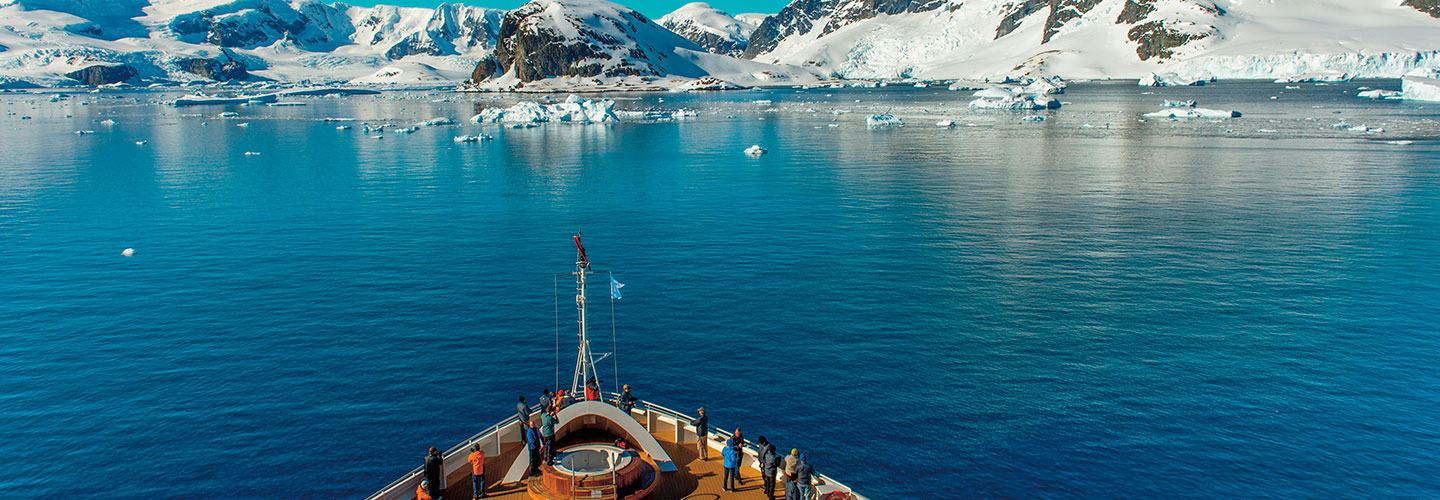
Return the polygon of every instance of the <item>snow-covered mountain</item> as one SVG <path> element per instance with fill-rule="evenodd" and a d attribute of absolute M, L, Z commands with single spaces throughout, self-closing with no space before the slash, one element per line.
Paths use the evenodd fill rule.
<path fill-rule="evenodd" d="M 797 68 L 754 62 L 710 52 L 628 8 L 605 0 L 533 0 L 505 14 L 493 54 L 477 63 L 472 79 L 475 89 L 510 90 L 653 88 L 671 88 L 679 86 L 720 87 L 728 84 L 743 85 L 786 83 L 810 83 L 818 80 L 815 75 Z"/>
<path fill-rule="evenodd" d="M 243 79 L 253 77 L 287 80 L 347 81 L 353 79 L 402 82 L 463 80 L 476 61 L 493 47 L 503 11 L 445 3 L 434 9 L 381 6 L 366 8 L 308 0 L 0 0 L 0 84 L 74 84 L 70 73 L 96 67 L 81 73 L 86 83 L 108 83 L 116 78 L 148 80 Z"/>
<path fill-rule="evenodd" d="M 714 53 L 738 56 L 745 50 L 749 38 L 758 25 L 746 22 L 717 9 L 704 2 L 691 2 L 657 20 L 664 27 Z"/>
<path fill-rule="evenodd" d="M 1274 78 L 1329 71 L 1347 72 L 1354 76 L 1399 76 L 1415 66 L 1440 66 L 1440 19 L 1436 0 L 795 0 L 755 30 L 743 55 L 758 61 L 819 67 L 838 76 L 857 78 L 965 78 L 1052 75 L 1085 78 L 1134 78 L 1153 73 L 1230 78 Z"/>

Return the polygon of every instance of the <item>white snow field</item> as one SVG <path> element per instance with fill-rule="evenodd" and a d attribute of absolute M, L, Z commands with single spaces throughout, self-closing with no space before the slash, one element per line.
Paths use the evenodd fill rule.
<path fill-rule="evenodd" d="M 1440 21 L 1395 0 L 1157 0 L 1148 19 L 1163 19 L 1166 27 L 1187 35 L 1209 35 L 1175 48 L 1171 58 L 1142 60 L 1137 54 L 1137 43 L 1127 37 L 1132 25 L 1117 22 L 1127 0 L 1100 0 L 1091 10 L 1061 26 L 1049 41 L 1042 44 L 1048 7 L 1023 18 L 1015 29 L 996 40 L 997 26 L 1017 0 L 951 0 L 946 6 L 926 12 L 886 15 L 855 21 L 825 34 L 830 18 L 817 19 L 810 30 L 783 38 L 773 50 L 757 55 L 756 60 L 773 63 L 814 66 L 846 78 L 1003 79 L 1007 77 L 1053 75 L 1077 79 L 1139 78 L 1153 73 L 1188 82 L 1207 79 L 1272 79 L 1311 73 L 1338 71 L 1357 77 L 1397 77 L 1414 67 L 1440 67 Z M 1215 15 L 1213 7 L 1223 9 L 1225 15 Z"/>

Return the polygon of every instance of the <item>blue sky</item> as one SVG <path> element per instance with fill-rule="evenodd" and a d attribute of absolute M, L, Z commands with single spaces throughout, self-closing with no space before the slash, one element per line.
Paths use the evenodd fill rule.
<path fill-rule="evenodd" d="M 706 1 L 714 7 L 732 14 L 749 12 L 772 13 L 776 12 L 788 4 L 788 0 L 610 0 L 634 9 L 652 18 L 657 18 L 691 1 Z M 437 0 L 338 0 L 342 3 L 357 6 L 370 6 L 381 4 L 417 7 L 432 7 L 445 2 Z M 460 3 L 477 6 L 504 9 L 513 9 L 528 0 L 451 0 L 447 3 Z"/>

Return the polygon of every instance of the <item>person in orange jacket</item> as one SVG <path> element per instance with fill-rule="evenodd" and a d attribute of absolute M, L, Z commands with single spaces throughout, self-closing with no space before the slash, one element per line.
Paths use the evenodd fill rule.
<path fill-rule="evenodd" d="M 472 452 L 469 456 L 469 461 L 472 466 L 472 482 L 474 494 L 472 498 L 476 499 L 483 498 L 485 494 L 484 465 L 485 455 L 478 443 L 472 446 Z"/>
<path fill-rule="evenodd" d="M 422 480 L 416 491 L 416 500 L 433 500 L 428 491 L 429 487 L 429 480 Z"/>

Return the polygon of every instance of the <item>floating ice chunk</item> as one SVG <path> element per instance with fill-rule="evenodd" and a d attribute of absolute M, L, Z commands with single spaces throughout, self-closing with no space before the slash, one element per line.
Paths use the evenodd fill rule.
<path fill-rule="evenodd" d="M 952 91 L 959 91 L 980 90 L 984 88 L 984 86 L 975 83 L 963 81 L 957 81 L 946 87 Z"/>
<path fill-rule="evenodd" d="M 671 113 L 670 117 L 674 119 L 679 120 L 698 116 L 698 112 L 694 110 L 686 109 L 681 109 L 675 111 Z"/>
<path fill-rule="evenodd" d="M 1153 87 L 1176 86 L 1203 86 L 1207 83 L 1214 80 L 1213 78 L 1205 79 L 1195 79 L 1177 76 L 1178 75 L 1159 75 L 1155 73 L 1150 73 L 1139 79 L 1137 83 L 1140 86 Z"/>
<path fill-rule="evenodd" d="M 258 156 L 262 154 L 259 152 L 248 151 L 244 153 L 244 156 Z"/>
<path fill-rule="evenodd" d="M 936 126 L 939 127 L 948 128 L 955 127 L 955 123 L 950 120 L 941 120 L 936 122 Z"/>
<path fill-rule="evenodd" d="M 903 126 L 903 120 L 890 114 L 872 115 L 867 117 L 866 122 L 867 128 L 875 129 L 880 128 L 898 127 Z"/>
<path fill-rule="evenodd" d="M 141 140 L 139 141 L 135 141 L 135 145 L 139 146 L 143 146 L 149 143 L 145 140 Z"/>
<path fill-rule="evenodd" d="M 276 102 L 267 104 L 267 106 L 274 107 L 286 107 L 305 106 L 307 103 L 299 102 Z"/>
<path fill-rule="evenodd" d="M 1046 117 L 1041 115 L 1030 115 L 1022 118 L 1022 121 L 1033 122 L 1042 122 L 1046 120 Z"/>
<path fill-rule="evenodd" d="M 509 108 L 488 108 L 470 119 L 477 123 L 515 123 L 528 124 L 548 122 L 600 123 L 613 121 L 617 119 L 613 110 L 614 102 L 608 99 L 600 100 L 583 100 L 572 94 L 563 103 L 553 104 L 543 104 L 532 101 L 520 102 Z"/>
<path fill-rule="evenodd" d="M 236 125 L 238 127 L 249 127 L 250 123 L 248 122 L 243 122 Z"/>
<path fill-rule="evenodd" d="M 100 122 L 99 123 L 104 126 L 111 127 L 115 126 L 116 122 L 112 119 L 107 119 Z"/>
<path fill-rule="evenodd" d="M 341 125 L 336 127 L 336 130 L 351 130 L 353 126 L 347 125 Z"/>
<path fill-rule="evenodd" d="M 77 130 L 73 132 L 76 135 L 84 135 L 95 134 L 94 130 Z"/>
<path fill-rule="evenodd" d="M 1165 100 L 1162 105 L 1164 107 L 1188 107 L 1193 108 L 1197 106 L 1197 102 L 1194 100 Z"/>
<path fill-rule="evenodd" d="M 831 123 L 826 126 L 829 128 L 836 128 L 840 126 L 838 123 Z"/>
<path fill-rule="evenodd" d="M 998 87 L 991 87 L 979 90 L 973 93 L 972 96 L 980 98 L 1005 99 L 1015 97 L 1017 93 L 1015 88 L 1002 86 Z"/>
<path fill-rule="evenodd" d="M 1301 88 L 1301 87 L 1297 85 L 1293 86 L 1288 85 L 1284 87 L 1286 88 L 1284 89 L 1291 90 L 1297 90 Z"/>
<path fill-rule="evenodd" d="M 1359 133 L 1383 133 L 1385 130 L 1382 128 L 1374 127 L 1370 127 L 1364 124 L 1356 126 L 1352 126 L 1346 129 L 1350 132 Z"/>
<path fill-rule="evenodd" d="M 411 126 L 411 127 L 396 129 L 395 132 L 401 134 L 410 134 L 420 130 L 420 126 Z"/>
<path fill-rule="evenodd" d="M 765 100 L 764 99 L 760 100 L 754 100 L 753 102 L 754 104 L 763 106 L 766 105 L 771 105 L 773 101 L 769 100 Z"/>
<path fill-rule="evenodd" d="M 121 251 L 121 255 L 125 257 L 131 257 L 135 254 L 135 250 L 132 248 L 126 248 Z"/>
<path fill-rule="evenodd" d="M 492 140 L 494 137 L 484 134 L 479 134 L 477 135 L 463 135 L 454 137 L 453 141 L 457 143 L 469 143 Z"/>
<path fill-rule="evenodd" d="M 1347 82 L 1354 78 L 1350 73 L 1337 70 L 1330 70 L 1321 72 L 1305 73 L 1294 75 L 1288 77 L 1275 80 L 1274 83 L 1291 83 L 1314 82 Z"/>
<path fill-rule="evenodd" d="M 1200 118 L 1238 118 L 1242 116 L 1242 112 L 1234 111 L 1217 110 L 1202 108 L 1172 108 L 1142 115 L 1145 117 L 1154 118 L 1168 118 L 1177 119 Z"/>
<path fill-rule="evenodd" d="M 1434 101 L 1440 102 L 1440 79 L 1434 78 L 1415 76 L 1406 76 L 1402 78 L 1403 98 L 1407 100 Z"/>
<path fill-rule="evenodd" d="M 1356 97 L 1372 99 L 1403 99 L 1403 91 L 1395 91 L 1378 89 L 1377 89 L 1363 91 L 1358 93 Z"/>
<path fill-rule="evenodd" d="M 753 157 L 757 157 L 763 155 L 767 153 L 766 149 L 758 145 L 752 145 L 744 150 L 745 154 Z"/>
<path fill-rule="evenodd" d="M 454 124 L 454 120 L 447 117 L 438 117 L 423 121 L 416 124 L 417 127 L 429 127 Z"/>
<path fill-rule="evenodd" d="M 1395 141 L 1389 141 L 1386 143 L 1393 145 L 1410 145 L 1414 144 L 1414 140 L 1397 140 Z"/>
<path fill-rule="evenodd" d="M 1061 107 L 1061 102 L 1047 95 L 1025 95 L 1016 97 L 996 98 L 983 97 L 972 101 L 968 104 L 971 108 L 984 109 L 1034 110 L 1057 109 Z"/>
<path fill-rule="evenodd" d="M 1342 120 L 1342 121 L 1332 124 L 1330 128 L 1339 129 L 1348 129 L 1352 127 L 1351 125 Z"/>
<path fill-rule="evenodd" d="M 238 104 L 257 103 L 272 103 L 278 101 L 279 93 L 268 94 L 248 96 L 224 97 L 197 95 L 184 96 L 177 98 L 173 105 L 177 107 L 192 105 Z"/>

